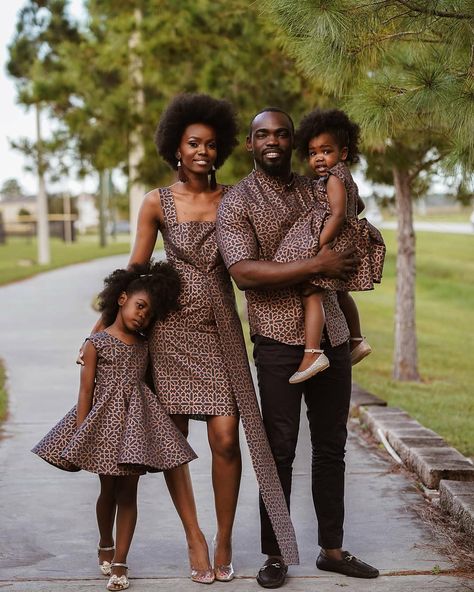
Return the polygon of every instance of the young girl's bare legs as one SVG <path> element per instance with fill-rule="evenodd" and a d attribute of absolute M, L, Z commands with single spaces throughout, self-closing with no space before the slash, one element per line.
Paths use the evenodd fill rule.
<path fill-rule="evenodd" d="M 112 576 L 126 576 L 127 568 L 121 565 L 114 564 L 126 564 L 128 552 L 133 538 L 137 517 L 137 490 L 139 475 L 119 476 L 99 475 L 101 486 L 101 490 L 96 507 L 97 519 L 100 535 L 99 547 L 113 547 L 113 527 L 115 521 L 115 552 L 99 551 L 99 557 L 102 562 L 112 560 L 111 572 Z M 124 589 L 110 580 L 107 586 L 109 590 L 119 590 Z M 109 557 L 112 552 L 113 558 Z"/>
<path fill-rule="evenodd" d="M 207 544 L 198 522 L 197 513 L 188 464 L 164 472 L 165 478 L 170 495 L 183 525 L 188 546 L 188 551 L 191 570 L 191 577 L 197 581 L 210 583 L 214 578 L 214 574 L 210 564 Z M 172 415 L 172 419 L 183 434 L 187 437 L 188 431 L 188 417 L 179 415 Z"/>
<path fill-rule="evenodd" d="M 347 322 L 350 334 L 351 363 L 354 365 L 370 354 L 372 350 L 370 346 L 362 335 L 361 331 L 359 314 L 355 301 L 349 293 L 340 291 L 341 292 L 337 292 L 338 302 Z"/>
<path fill-rule="evenodd" d="M 317 373 L 325 369 L 329 366 L 329 361 L 320 348 L 322 333 L 325 322 L 325 317 L 322 299 L 324 292 L 320 290 L 314 290 L 310 288 L 303 292 L 302 299 L 304 310 L 305 342 L 305 349 L 304 354 L 297 372 L 290 377 L 289 383 L 297 383 L 306 380 Z"/>
<path fill-rule="evenodd" d="M 98 526 L 100 537 L 98 547 L 99 564 L 104 575 L 110 575 L 110 563 L 112 562 L 114 554 L 114 546 L 113 529 L 115 521 L 116 510 L 115 491 L 115 478 L 110 476 L 99 475 L 101 490 L 96 505 L 96 513 Z"/>
<path fill-rule="evenodd" d="M 116 523 L 116 538 L 114 559 L 114 563 L 121 563 L 126 564 L 128 552 L 132 541 L 137 519 L 137 488 L 139 479 L 138 475 L 116 477 L 115 490 L 115 497 L 117 506 Z M 126 568 L 112 565 L 112 573 L 120 576 L 126 573 Z"/>
<path fill-rule="evenodd" d="M 217 579 L 227 581 L 233 578 L 232 557 L 232 532 L 241 478 L 241 459 L 238 428 L 239 424 L 239 416 L 209 416 L 207 424 L 209 442 L 212 454 L 212 478 L 215 502 L 217 523 L 217 531 L 215 540 L 214 559 L 214 568 Z"/>

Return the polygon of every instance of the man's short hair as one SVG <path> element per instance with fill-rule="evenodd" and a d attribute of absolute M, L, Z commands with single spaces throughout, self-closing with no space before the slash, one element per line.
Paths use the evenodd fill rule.
<path fill-rule="evenodd" d="M 285 111 L 279 108 L 275 107 L 266 107 L 255 114 L 250 123 L 248 136 L 249 135 L 250 138 L 252 134 L 252 128 L 253 122 L 256 118 L 259 115 L 263 113 L 270 112 L 276 112 L 284 114 L 288 119 L 291 125 L 291 129 L 293 134 L 295 133 L 295 126 L 292 117 Z"/>

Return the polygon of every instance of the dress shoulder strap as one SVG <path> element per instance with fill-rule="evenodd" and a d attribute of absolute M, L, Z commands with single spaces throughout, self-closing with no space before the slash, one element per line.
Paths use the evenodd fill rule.
<path fill-rule="evenodd" d="M 165 225 L 168 226 L 177 223 L 177 217 L 173 194 L 170 187 L 159 188 L 159 195 L 162 209 L 164 216 Z"/>

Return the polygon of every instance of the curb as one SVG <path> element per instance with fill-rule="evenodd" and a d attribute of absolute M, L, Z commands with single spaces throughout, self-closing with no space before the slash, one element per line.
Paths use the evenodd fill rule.
<path fill-rule="evenodd" d="M 448 445 L 444 439 L 432 430 L 426 428 L 401 409 L 387 406 L 385 401 L 353 384 L 350 413 L 351 417 L 358 417 L 361 425 L 365 425 L 376 439 L 393 450 L 388 450 L 395 459 L 398 455 L 401 462 L 411 471 L 415 473 L 428 489 L 439 489 L 441 509 L 455 518 L 460 526 L 467 534 L 474 536 L 474 465 L 456 449 Z"/>

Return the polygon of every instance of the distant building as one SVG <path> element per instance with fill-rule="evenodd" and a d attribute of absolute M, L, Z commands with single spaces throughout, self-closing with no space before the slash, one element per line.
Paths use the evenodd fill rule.
<path fill-rule="evenodd" d="M 9 196 L 0 194 L 0 210 L 3 216 L 3 222 L 6 224 L 14 224 L 19 222 L 19 215 L 21 211 L 28 211 L 30 215 L 35 216 L 37 211 L 36 196 Z"/>
<path fill-rule="evenodd" d="M 21 212 L 27 211 L 32 218 L 36 218 L 37 208 L 36 195 L 22 196 L 12 196 L 0 194 L 0 211 L 3 217 L 3 221 L 5 225 L 17 225 L 20 221 L 19 216 Z M 95 203 L 95 196 L 84 193 L 74 199 L 77 211 L 77 218 L 75 221 L 75 226 L 78 232 L 84 233 L 89 229 L 98 227 L 99 221 L 99 213 Z"/>
<path fill-rule="evenodd" d="M 78 214 L 77 220 L 75 222 L 75 226 L 78 232 L 82 234 L 86 232 L 89 229 L 98 227 L 99 223 L 99 212 L 96 206 L 96 200 L 94 196 L 90 194 L 82 193 L 76 199 L 76 207 Z"/>

